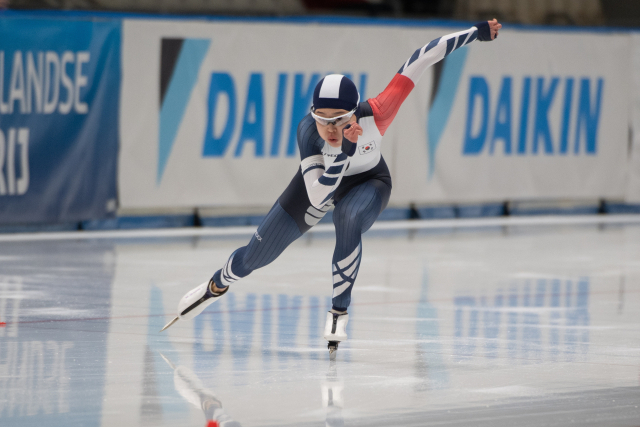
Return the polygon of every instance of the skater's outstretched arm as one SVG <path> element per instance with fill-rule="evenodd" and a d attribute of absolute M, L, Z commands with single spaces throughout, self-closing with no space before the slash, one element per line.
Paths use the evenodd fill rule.
<path fill-rule="evenodd" d="M 502 25 L 495 19 L 491 21 L 479 23 L 469 29 L 440 37 L 418 49 L 406 61 L 382 93 L 368 101 L 373 111 L 375 122 L 382 136 L 395 117 L 400 107 L 426 69 L 430 66 L 438 62 L 455 50 L 472 42 L 477 39 L 481 41 L 490 41 L 496 38 Z"/>

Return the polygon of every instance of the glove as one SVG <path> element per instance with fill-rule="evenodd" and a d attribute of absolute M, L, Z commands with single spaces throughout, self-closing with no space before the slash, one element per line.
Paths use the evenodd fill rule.
<path fill-rule="evenodd" d="M 476 28 L 478 28 L 478 37 L 477 37 L 479 41 L 491 41 L 491 32 L 490 27 L 487 21 L 484 21 L 479 23 L 475 24 Z"/>
<path fill-rule="evenodd" d="M 344 131 L 350 128 L 352 124 L 348 124 L 342 131 L 342 146 L 341 148 L 343 153 L 350 157 L 351 157 L 355 154 L 357 147 L 357 141 L 355 142 L 350 141 L 344 134 Z"/>

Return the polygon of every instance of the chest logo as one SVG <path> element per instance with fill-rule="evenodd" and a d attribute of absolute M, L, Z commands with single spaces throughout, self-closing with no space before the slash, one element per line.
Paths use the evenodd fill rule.
<path fill-rule="evenodd" d="M 339 155 L 337 154 L 333 154 L 322 151 L 322 155 L 326 157 L 336 157 Z"/>
<path fill-rule="evenodd" d="M 370 143 L 359 146 L 358 148 L 361 155 L 367 154 L 373 151 L 376 147 L 375 141 L 371 141 Z"/>

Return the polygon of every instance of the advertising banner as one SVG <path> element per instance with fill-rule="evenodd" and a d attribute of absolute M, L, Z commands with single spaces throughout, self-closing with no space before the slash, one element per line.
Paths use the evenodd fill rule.
<path fill-rule="evenodd" d="M 50 19 L 28 19 L 7 17 L 0 20 L 0 224 L 55 223 L 101 218 L 116 211 L 116 168 L 118 144 L 118 114 L 120 71 L 120 21 L 90 21 Z"/>
<path fill-rule="evenodd" d="M 400 166 L 395 177 L 395 197 L 407 201 L 441 201 L 445 202 L 528 199 L 579 199 L 620 198 L 624 196 L 627 174 L 629 121 L 630 43 L 628 34 L 576 32 L 503 31 L 495 42 L 471 45 L 454 52 L 437 67 L 434 94 L 406 110 L 396 120 L 408 139 L 410 128 L 414 133 L 410 140 L 411 150 L 398 149 L 396 162 Z"/>
<path fill-rule="evenodd" d="M 458 27 L 431 27 L 219 22 L 196 22 L 125 20 L 123 27 L 123 69 L 119 187 L 121 207 L 130 208 L 217 206 L 270 206 L 290 181 L 300 165 L 295 136 L 297 125 L 309 109 L 315 84 L 326 74 L 336 72 L 351 76 L 364 100 L 380 93 L 414 51 L 436 38 L 466 28 Z M 491 43 L 476 42 L 459 49 L 425 73 L 403 105 L 384 138 L 381 150 L 390 168 L 394 184 L 391 203 L 456 202 L 536 198 L 581 198 L 622 197 L 625 193 L 628 128 L 629 34 L 511 30 L 501 32 L 500 39 Z"/>
<path fill-rule="evenodd" d="M 315 85 L 326 73 L 337 72 L 349 75 L 357 85 L 362 99 L 381 92 L 415 48 L 438 35 L 442 30 L 413 30 L 400 33 L 394 28 L 323 26 L 280 24 L 125 20 L 123 24 L 123 71 L 119 176 L 119 194 L 122 208 L 181 206 L 271 206 L 297 171 L 300 162 L 296 141 L 296 131 L 299 121 L 308 113 Z M 325 44 L 328 33 L 333 39 L 351 42 Z M 391 157 L 390 145 L 382 151 Z M 352 47 L 356 40 L 368 40 Z"/>
<path fill-rule="evenodd" d="M 635 33 L 631 35 L 632 42 L 631 69 L 636 71 L 632 73 L 630 87 L 632 90 L 633 97 L 630 104 L 631 121 L 633 130 L 630 150 L 629 167 L 629 179 L 625 201 L 636 204 L 640 202 L 640 73 L 636 72 L 640 69 L 640 34 Z"/>

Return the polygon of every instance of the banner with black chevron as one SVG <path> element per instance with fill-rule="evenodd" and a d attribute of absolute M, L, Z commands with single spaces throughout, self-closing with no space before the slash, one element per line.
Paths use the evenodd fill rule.
<path fill-rule="evenodd" d="M 200 207 L 205 206 L 271 206 L 299 167 L 296 140 L 297 123 L 308 113 L 314 86 L 325 74 L 336 72 L 351 76 L 364 100 L 379 94 L 408 59 L 435 38 L 465 29 L 448 26 L 364 26 L 319 24 L 314 26 L 279 22 L 244 23 L 240 21 L 210 22 L 146 20 L 125 20 L 123 27 L 123 73 L 119 193 L 122 208 Z M 476 41 L 456 50 L 427 71 L 416 84 L 383 139 L 381 150 L 391 170 L 394 188 L 390 204 L 437 202 L 455 203 L 531 199 L 592 199 L 625 197 L 628 177 L 629 94 L 631 37 L 628 33 L 573 31 L 545 31 L 504 28 L 499 39 L 488 44 Z M 330 50 L 318 48 L 327 35 L 349 43 L 335 43 Z M 355 155 L 366 156 L 370 151 L 364 145 Z"/>

